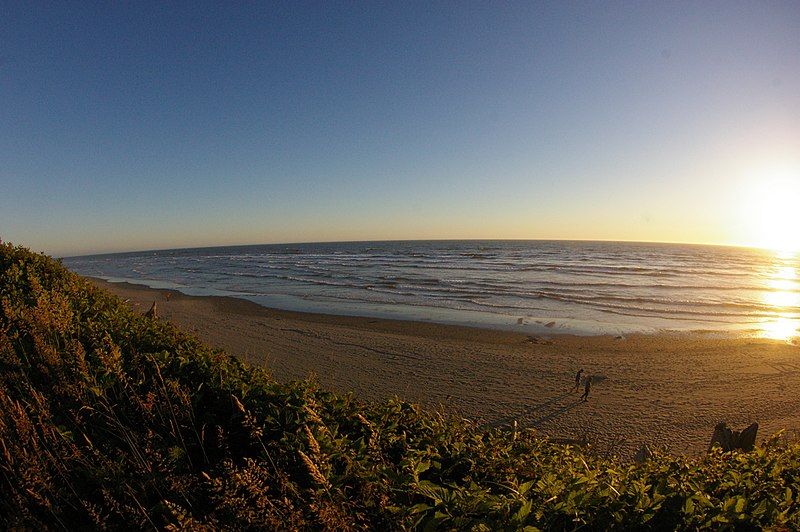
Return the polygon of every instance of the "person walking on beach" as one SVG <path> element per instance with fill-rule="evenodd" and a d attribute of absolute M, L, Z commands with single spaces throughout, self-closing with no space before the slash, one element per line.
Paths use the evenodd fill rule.
<path fill-rule="evenodd" d="M 578 392 L 580 385 L 581 376 L 584 370 L 582 368 L 576 373 L 575 378 L 575 386 L 574 391 Z"/>
<path fill-rule="evenodd" d="M 591 389 L 591 385 L 592 377 L 588 376 L 585 381 L 584 390 L 584 392 L 581 397 L 581 401 L 585 401 L 584 402 L 588 401 L 588 397 Z"/>

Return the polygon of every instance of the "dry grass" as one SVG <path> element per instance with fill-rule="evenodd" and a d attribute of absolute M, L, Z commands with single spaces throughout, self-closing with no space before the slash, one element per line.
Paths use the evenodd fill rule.
<path fill-rule="evenodd" d="M 657 453 L 643 465 L 628 466 L 613 459 L 616 443 L 587 450 L 544 442 L 529 431 L 510 432 L 487 430 L 399 401 L 367 405 L 320 389 L 313 381 L 278 384 L 263 370 L 251 369 L 156 319 L 135 315 L 120 301 L 86 283 L 50 259 L 6 244 L 0 246 L 0 524 L 5 528 L 42 529 L 353 529 L 433 527 L 450 529 L 585 528 L 719 528 L 800 527 L 800 446 L 795 442 L 771 442 L 751 453 L 718 453 L 695 459 L 677 458 Z"/>

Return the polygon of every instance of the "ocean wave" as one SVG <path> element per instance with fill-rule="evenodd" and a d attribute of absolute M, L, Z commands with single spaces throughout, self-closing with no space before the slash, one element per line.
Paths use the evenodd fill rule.
<path fill-rule="evenodd" d="M 405 305 L 510 314 L 535 312 L 560 314 L 595 319 L 606 314 L 647 318 L 742 323 L 749 320 L 800 315 L 800 304 L 794 301 L 800 293 L 800 283 L 791 279 L 776 280 L 793 268 L 800 274 L 800 260 L 781 262 L 764 254 L 745 250 L 659 245 L 563 242 L 493 242 L 480 244 L 467 242 L 429 242 L 425 243 L 311 244 L 164 251 L 66 259 L 64 263 L 82 273 L 120 278 L 134 276 L 203 289 L 227 289 L 265 296 L 273 294 L 293 295 L 311 302 L 328 298 L 367 305 Z M 788 305 L 779 308 L 768 304 L 771 294 L 780 294 Z"/>

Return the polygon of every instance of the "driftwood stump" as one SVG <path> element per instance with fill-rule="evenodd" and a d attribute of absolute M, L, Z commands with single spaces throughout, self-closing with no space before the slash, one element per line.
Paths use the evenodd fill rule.
<path fill-rule="evenodd" d="M 749 426 L 740 432 L 728 428 L 725 422 L 720 422 L 715 426 L 708 449 L 710 452 L 713 447 L 718 446 L 725 452 L 736 450 L 750 451 L 754 448 L 758 427 L 758 423 L 754 423 Z"/>
<path fill-rule="evenodd" d="M 157 311 L 157 306 L 155 301 L 154 301 L 151 307 L 144 315 L 145 316 L 153 319 L 157 319 L 158 318 Z"/>
<path fill-rule="evenodd" d="M 653 453 L 647 444 L 642 444 L 638 451 L 634 454 L 634 462 L 641 464 L 653 458 Z"/>

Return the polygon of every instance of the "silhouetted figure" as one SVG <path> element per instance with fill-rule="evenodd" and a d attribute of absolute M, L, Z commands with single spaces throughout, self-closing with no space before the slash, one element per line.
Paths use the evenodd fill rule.
<path fill-rule="evenodd" d="M 591 389 L 591 380 L 592 380 L 591 376 L 588 376 L 585 381 L 584 390 L 584 392 L 581 397 L 581 401 L 588 401 L 588 397 Z"/>
<path fill-rule="evenodd" d="M 584 370 L 582 368 L 576 373 L 575 378 L 575 386 L 574 391 L 578 391 L 579 390 L 581 377 Z"/>

